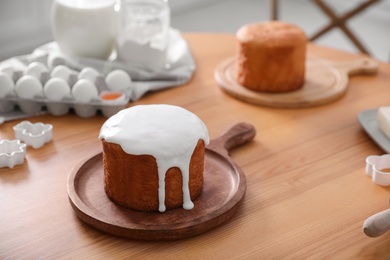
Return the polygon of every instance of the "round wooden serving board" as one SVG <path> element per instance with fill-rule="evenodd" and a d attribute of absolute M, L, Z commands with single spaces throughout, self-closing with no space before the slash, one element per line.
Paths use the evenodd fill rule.
<path fill-rule="evenodd" d="M 105 195 L 103 177 L 102 152 L 83 162 L 72 171 L 68 178 L 68 194 L 70 202 L 78 217 L 88 224 L 97 229 L 110 234 L 127 238 L 143 240 L 173 240 L 198 235 L 224 223 L 233 216 L 244 197 L 246 189 L 246 179 L 240 168 L 236 166 L 229 156 L 228 151 L 253 139 L 256 130 L 250 124 L 240 123 L 231 128 L 228 132 L 216 139 L 212 140 L 206 150 L 205 156 L 204 185 L 201 195 L 194 202 L 194 208 L 188 211 L 181 208 L 167 211 L 163 213 L 157 212 L 144 212 L 128 209 L 115 204 Z"/>
<path fill-rule="evenodd" d="M 231 57 L 220 63 L 216 68 L 214 76 L 218 84 L 229 94 L 243 101 L 259 105 L 284 108 L 295 108 L 315 106 L 327 103 L 335 100 L 340 97 L 346 92 L 348 84 L 349 76 L 366 73 L 373 73 L 377 71 L 378 67 L 376 62 L 368 58 L 364 58 L 347 62 L 336 62 L 315 58 L 308 58 L 306 61 L 305 82 L 302 88 L 291 92 L 277 93 L 257 92 L 246 88 L 237 83 L 235 77 L 236 61 L 236 57 Z"/>

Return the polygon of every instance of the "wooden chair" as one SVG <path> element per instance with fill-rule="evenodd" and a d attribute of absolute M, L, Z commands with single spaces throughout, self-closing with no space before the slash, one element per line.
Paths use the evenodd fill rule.
<path fill-rule="evenodd" d="M 314 3 L 321 8 L 324 13 L 330 18 L 330 22 L 325 26 L 313 35 L 309 37 L 309 41 L 313 41 L 325 34 L 334 28 L 339 27 L 344 33 L 361 52 L 370 55 L 368 51 L 364 46 L 348 27 L 346 23 L 349 19 L 355 16 L 374 4 L 382 0 L 367 0 L 360 3 L 355 7 L 351 10 L 340 16 L 337 16 L 332 8 L 327 5 L 324 0 L 313 0 Z M 278 0 L 269 0 L 271 20 L 278 20 Z"/>

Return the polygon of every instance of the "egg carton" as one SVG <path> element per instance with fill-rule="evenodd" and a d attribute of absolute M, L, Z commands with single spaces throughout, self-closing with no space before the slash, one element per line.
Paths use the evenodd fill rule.
<path fill-rule="evenodd" d="M 74 100 L 70 98 L 64 98 L 63 100 L 55 102 L 51 102 L 43 97 L 41 96 L 36 96 L 32 99 L 22 99 L 12 95 L 7 95 L 6 97 L 0 99 L 0 113 L 8 112 L 19 108 L 25 115 L 33 115 L 45 110 L 49 113 L 55 116 L 59 116 L 67 114 L 72 108 L 78 116 L 86 118 L 94 116 L 100 111 L 104 116 L 109 117 L 115 114 L 127 106 L 129 101 L 129 97 L 125 95 L 123 100 L 110 104 L 110 102 L 104 102 L 98 99 L 94 99 L 87 103 L 78 103 Z"/>
<path fill-rule="evenodd" d="M 36 62 L 32 62 L 23 70 L 16 70 L 12 68 L 7 68 L 0 71 L 0 113 L 8 112 L 14 110 L 18 107 L 24 113 L 28 115 L 32 115 L 44 110 L 46 110 L 51 114 L 57 116 L 67 114 L 72 108 L 79 117 L 90 117 L 95 115 L 99 110 L 104 116 L 109 117 L 126 107 L 131 98 L 132 88 L 133 83 L 128 73 L 122 70 L 113 70 L 105 76 L 101 75 L 94 69 L 90 67 L 85 68 L 79 72 L 75 71 L 64 65 L 59 65 L 50 70 L 42 63 Z"/>

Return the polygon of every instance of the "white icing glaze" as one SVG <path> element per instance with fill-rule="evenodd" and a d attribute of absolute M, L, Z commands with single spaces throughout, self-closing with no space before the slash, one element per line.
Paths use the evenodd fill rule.
<path fill-rule="evenodd" d="M 183 182 L 183 208 L 188 210 L 193 208 L 193 202 L 191 201 L 188 182 L 189 182 L 189 166 L 192 154 L 196 146 L 199 139 L 202 139 L 206 146 L 209 142 L 209 137 L 207 129 L 204 123 L 194 114 L 180 107 L 169 105 L 139 105 L 121 111 L 107 120 L 103 125 L 99 135 L 99 140 L 103 139 L 108 142 L 119 144 L 126 153 L 137 155 L 152 155 L 156 160 L 158 168 L 159 186 L 159 211 L 163 213 L 166 209 L 165 204 L 165 175 L 167 170 L 173 167 L 177 167 L 181 170 Z"/>

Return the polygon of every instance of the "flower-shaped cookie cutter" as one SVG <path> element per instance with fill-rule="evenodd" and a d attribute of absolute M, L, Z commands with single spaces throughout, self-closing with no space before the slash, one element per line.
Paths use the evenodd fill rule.
<path fill-rule="evenodd" d="M 31 145 L 35 149 L 42 147 L 45 143 L 49 142 L 52 138 L 52 131 L 53 127 L 51 124 L 35 123 L 34 124 L 28 121 L 22 121 L 22 122 L 13 127 L 15 133 L 15 137 L 28 145 Z"/>
<path fill-rule="evenodd" d="M 376 155 L 368 156 L 366 159 L 366 173 L 372 178 L 373 182 L 379 185 L 384 186 L 389 186 L 390 184 L 390 154 L 385 154 L 381 156 Z"/>
<path fill-rule="evenodd" d="M 23 164 L 26 153 L 26 144 L 20 142 L 20 140 L 9 140 L 5 139 L 0 141 L 0 167 L 7 167 L 12 168 L 16 165 L 21 164 Z"/>

